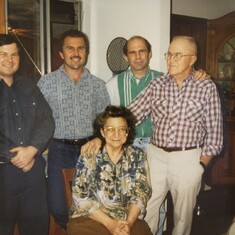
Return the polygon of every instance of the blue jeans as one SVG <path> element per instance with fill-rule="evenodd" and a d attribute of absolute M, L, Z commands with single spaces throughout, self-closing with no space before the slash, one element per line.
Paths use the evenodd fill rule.
<path fill-rule="evenodd" d="M 52 140 L 49 146 L 48 153 L 48 202 L 49 210 L 55 220 L 62 228 L 67 229 L 68 215 L 68 211 L 64 189 L 63 178 L 62 179 L 61 168 L 75 168 L 78 159 L 80 154 L 80 150 L 81 146 L 68 145 L 63 143 L 59 143 Z"/>
<path fill-rule="evenodd" d="M 20 169 L 9 163 L 0 165 L 0 188 L 1 186 L 0 195 L 0 235 L 13 234 L 15 223 L 16 225 L 17 222 L 20 234 L 29 235 L 44 235 L 48 233 L 49 219 L 47 200 L 47 193 L 45 171 L 45 160 L 37 154 L 34 165 L 29 172 L 24 172 Z"/>

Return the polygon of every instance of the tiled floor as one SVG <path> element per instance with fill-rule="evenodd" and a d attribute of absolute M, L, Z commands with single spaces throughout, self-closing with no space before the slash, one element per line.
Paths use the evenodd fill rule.
<path fill-rule="evenodd" d="M 195 210 L 192 228 L 191 235 L 221 235 L 225 234 L 232 222 L 235 215 L 235 187 L 227 186 L 218 186 L 216 187 L 212 187 L 212 189 L 200 193 L 198 197 L 198 204 Z M 163 235 L 171 235 L 173 221 L 172 220 L 172 211 L 168 210 L 168 230 Z M 168 208 L 172 210 L 172 205 L 169 199 Z"/>

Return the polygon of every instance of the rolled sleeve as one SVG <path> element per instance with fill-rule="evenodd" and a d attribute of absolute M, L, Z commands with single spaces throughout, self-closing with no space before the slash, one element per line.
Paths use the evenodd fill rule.
<path fill-rule="evenodd" d="M 221 108 L 221 104 L 218 92 L 215 86 L 211 89 L 207 104 L 205 111 L 205 116 L 206 130 L 206 134 L 203 148 L 202 149 L 202 155 L 210 156 L 214 156 L 218 155 L 221 151 L 223 147 L 223 120 Z"/>

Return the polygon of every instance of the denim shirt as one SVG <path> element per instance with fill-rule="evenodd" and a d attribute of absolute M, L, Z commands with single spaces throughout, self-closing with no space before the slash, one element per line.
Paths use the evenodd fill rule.
<path fill-rule="evenodd" d="M 41 153 L 45 148 L 53 134 L 54 130 L 54 121 L 52 115 L 52 111 L 36 84 L 31 79 L 16 78 L 10 87 L 0 78 L 0 155 L 8 157 L 10 153 L 9 150 L 14 147 L 23 146 L 35 146 Z"/>

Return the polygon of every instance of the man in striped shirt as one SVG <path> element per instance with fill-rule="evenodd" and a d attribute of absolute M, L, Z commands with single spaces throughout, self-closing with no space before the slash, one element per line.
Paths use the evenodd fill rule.
<path fill-rule="evenodd" d="M 161 77 L 153 80 L 128 107 L 136 115 L 139 124 L 151 116 L 153 123 L 151 143 L 147 148 L 147 152 L 151 175 L 151 181 L 153 190 L 153 194 L 148 204 L 146 219 L 152 230 L 154 235 L 158 229 L 159 208 L 165 198 L 168 191 L 170 191 L 173 199 L 174 209 L 174 224 L 173 235 L 189 235 L 190 233 L 194 207 L 196 202 L 196 198 L 201 186 L 201 180 L 204 169 L 209 163 L 214 155 L 218 155 L 222 149 L 223 134 L 222 125 L 222 116 L 219 96 L 215 85 L 210 79 L 202 80 L 194 80 L 194 72 L 193 67 L 197 57 L 197 48 L 194 38 L 183 36 L 178 36 L 173 39 L 165 56 L 167 61 L 168 73 Z"/>
<path fill-rule="evenodd" d="M 163 73 L 155 70 L 150 69 L 149 64 L 152 57 L 152 49 L 151 45 L 148 40 L 141 36 L 136 35 L 131 37 L 125 44 L 123 49 L 124 59 L 129 63 L 130 67 L 129 69 L 111 78 L 106 84 L 107 89 L 111 100 L 111 104 L 117 106 L 121 105 L 126 107 L 141 91 L 145 89 L 148 85 L 154 78 L 159 77 L 163 75 Z M 151 132 L 152 126 L 151 118 L 149 117 L 136 127 L 136 136 L 133 145 L 145 150 L 150 141 Z M 166 217 L 166 212 L 163 204 L 160 209 L 160 213 L 159 230 L 156 235 L 162 235 L 163 231 L 164 222 Z"/>

